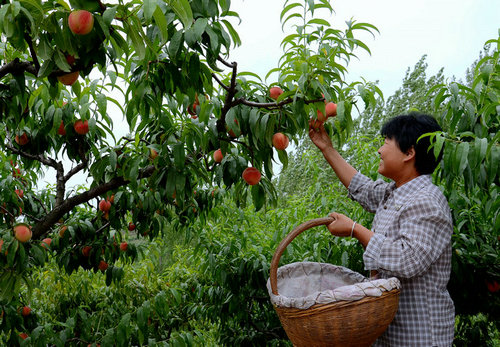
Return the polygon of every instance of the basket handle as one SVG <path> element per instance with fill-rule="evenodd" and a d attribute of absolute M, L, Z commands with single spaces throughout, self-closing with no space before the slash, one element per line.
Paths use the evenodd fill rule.
<path fill-rule="evenodd" d="M 281 241 L 276 250 L 272 258 L 270 269 L 270 283 L 273 295 L 278 295 L 277 284 L 277 271 L 279 263 L 281 256 L 286 248 L 291 242 L 294 238 L 304 231 L 311 228 L 321 225 L 327 225 L 333 222 L 335 220 L 330 217 L 324 217 L 310 220 L 301 224 L 296 227 Z"/>

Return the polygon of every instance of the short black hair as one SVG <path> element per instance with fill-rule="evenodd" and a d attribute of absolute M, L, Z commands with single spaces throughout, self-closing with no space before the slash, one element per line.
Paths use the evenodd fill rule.
<path fill-rule="evenodd" d="M 427 136 L 422 138 L 417 142 L 421 135 L 442 130 L 436 120 L 430 115 L 414 112 L 397 116 L 387 121 L 383 126 L 381 130 L 381 135 L 390 139 L 394 139 L 403 153 L 407 153 L 412 147 L 415 149 L 415 167 L 419 174 L 432 174 L 441 160 L 442 153 L 436 158 L 433 151 L 429 150 L 430 140 Z"/>

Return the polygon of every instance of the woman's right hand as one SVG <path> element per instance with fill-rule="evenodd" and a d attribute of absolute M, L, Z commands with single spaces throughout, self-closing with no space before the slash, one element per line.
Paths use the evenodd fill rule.
<path fill-rule="evenodd" d="M 309 136 L 312 142 L 322 151 L 328 148 L 333 148 L 333 146 L 330 138 L 324 127 L 324 123 L 315 119 L 309 119 Z"/>

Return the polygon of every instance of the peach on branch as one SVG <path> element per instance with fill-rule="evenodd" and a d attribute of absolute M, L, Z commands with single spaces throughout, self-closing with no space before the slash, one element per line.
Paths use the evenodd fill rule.
<path fill-rule="evenodd" d="M 66 132 L 64 122 L 63 123 L 62 119 L 59 127 L 57 131 L 57 134 L 62 136 L 66 135 Z"/>
<path fill-rule="evenodd" d="M 135 230 L 136 226 L 133 222 L 130 222 L 128 225 L 128 230 L 131 231 Z"/>
<path fill-rule="evenodd" d="M 28 306 L 24 306 L 23 308 L 22 306 L 21 312 L 22 316 L 26 316 L 30 315 L 31 311 L 31 308 Z"/>
<path fill-rule="evenodd" d="M 325 106 L 325 110 L 327 118 L 328 117 L 335 117 L 337 114 L 337 104 L 336 104 L 332 102 L 328 102 Z"/>
<path fill-rule="evenodd" d="M 99 210 L 106 213 L 107 211 L 108 213 L 111 207 L 111 202 L 109 202 L 109 201 L 104 199 L 99 202 Z"/>
<path fill-rule="evenodd" d="M 52 239 L 50 238 L 45 238 L 43 239 L 41 244 L 43 248 L 47 249 L 48 246 L 49 248 L 52 241 Z"/>
<path fill-rule="evenodd" d="M 15 141 L 18 145 L 22 146 L 26 145 L 29 141 L 29 139 L 26 133 L 24 132 L 20 135 L 16 135 L 15 137 Z"/>
<path fill-rule="evenodd" d="M 79 76 L 79 71 L 76 71 L 72 72 L 58 76 L 57 78 L 62 84 L 70 86 L 74 84 L 78 78 Z"/>
<path fill-rule="evenodd" d="M 77 120 L 74 124 L 74 129 L 76 133 L 80 135 L 84 135 L 88 133 L 89 131 L 88 120 Z"/>
<path fill-rule="evenodd" d="M 89 33 L 93 28 L 94 22 L 94 18 L 92 14 L 88 11 L 84 10 L 77 10 L 72 12 L 71 12 L 68 18 L 68 25 L 70 29 L 74 34 L 81 35 L 85 35 Z"/>
<path fill-rule="evenodd" d="M 66 225 L 62 225 L 60 229 L 59 230 L 59 236 L 62 237 L 64 236 L 64 234 L 66 231 L 68 227 Z"/>
<path fill-rule="evenodd" d="M 275 87 L 271 87 L 269 91 L 269 94 L 272 99 L 277 100 L 279 96 L 283 93 L 283 91 L 280 87 L 274 86 Z"/>
<path fill-rule="evenodd" d="M 30 226 L 24 223 L 19 223 L 14 226 L 14 233 L 15 237 L 19 242 L 24 243 L 30 240 L 32 236 L 32 232 Z"/>
<path fill-rule="evenodd" d="M 108 264 L 108 263 L 102 260 L 101 260 L 98 265 L 98 269 L 103 272 L 107 269 L 109 265 Z"/>
<path fill-rule="evenodd" d="M 121 251 L 126 252 L 128 248 L 128 243 L 126 242 L 121 242 L 119 247 Z"/>
<path fill-rule="evenodd" d="M 82 248 L 82 254 L 84 257 L 88 257 L 90 256 L 90 252 L 92 248 L 92 247 L 87 245 Z"/>
<path fill-rule="evenodd" d="M 213 155 L 214 161 L 219 163 L 221 162 L 223 158 L 223 153 L 222 155 L 221 149 L 217 149 L 214 153 Z"/>
<path fill-rule="evenodd" d="M 21 199 L 24 197 L 24 191 L 21 189 L 16 189 L 15 192 L 17 196 Z"/>
<path fill-rule="evenodd" d="M 254 167 L 249 167 L 244 170 L 242 174 L 242 178 L 250 185 L 254 185 L 258 184 L 261 178 L 261 174 L 259 170 Z"/>
<path fill-rule="evenodd" d="M 273 134 L 272 140 L 273 146 L 278 150 L 283 150 L 287 148 L 289 144 L 289 138 L 284 134 L 280 132 Z"/>

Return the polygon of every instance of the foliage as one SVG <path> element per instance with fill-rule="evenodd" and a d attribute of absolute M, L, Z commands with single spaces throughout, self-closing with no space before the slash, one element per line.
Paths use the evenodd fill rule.
<path fill-rule="evenodd" d="M 282 40 L 284 54 L 277 68 L 270 71 L 284 92 L 277 101 L 268 96 L 269 85 L 252 72 L 239 72 L 237 63 L 226 62 L 230 49 L 242 43 L 230 19 L 239 19 L 227 0 L 134 1 L 105 3 L 100 1 L 4 1 L 0 10 L 0 147 L 0 196 L 2 201 L 0 232 L 4 252 L 0 254 L 0 299 L 9 312 L 15 309 L 20 291 L 35 287 L 33 272 L 52 260 L 69 274 L 84 270 L 105 273 L 107 286 L 125 277 L 123 265 L 138 259 L 138 248 L 132 243 L 126 251 L 120 250 L 120 243 L 136 236 L 151 240 L 175 225 L 182 232 L 185 225 L 206 219 L 210 210 L 222 201 L 223 191 L 230 191 L 238 206 L 245 206 L 250 196 L 255 210 L 276 205 L 277 194 L 272 182 L 274 160 L 287 165 L 287 152 L 273 150 L 271 137 L 280 130 L 292 139 L 301 136 L 318 109 L 324 111 L 325 98 L 338 102 L 338 115 L 329 127 L 342 143 L 352 131 L 351 111 L 359 92 L 367 100 L 379 90 L 367 82 L 344 83 L 343 78 L 350 60 L 358 49 L 370 50 L 355 34 L 360 31 L 377 32 L 376 28 L 369 23 L 348 22 L 345 29 L 335 29 L 322 17 L 334 13 L 330 3 L 326 0 L 286 2 L 281 15 L 283 28 L 296 30 Z M 95 20 L 89 34 L 75 35 L 69 26 L 69 14 L 76 9 L 89 11 Z M 264 174 L 259 184 L 249 187 L 240 177 L 246 166 L 254 166 Z M 22 244 L 13 236 L 13 226 L 19 222 L 27 223 L 32 231 L 32 240 Z M 55 173 L 55 185 L 50 189 L 40 189 L 35 182 L 46 172 Z M 128 135 L 116 136 L 120 117 L 126 122 Z M 19 325 L 13 321 L 12 325 L 2 325 L 3 332 L 12 337 Z M 213 160 L 212 154 L 219 147 L 225 156 L 220 165 Z M 69 181 L 77 177 L 89 183 L 85 186 L 71 188 Z M 112 203 L 109 211 L 98 208 L 101 199 Z M 39 241 L 45 237 L 54 240 L 47 250 Z M 77 74 L 78 80 L 69 87 L 64 80 Z M 78 121 L 88 122 L 88 130 L 75 127 Z M 128 231 L 128 223 L 133 223 L 136 229 Z"/>

